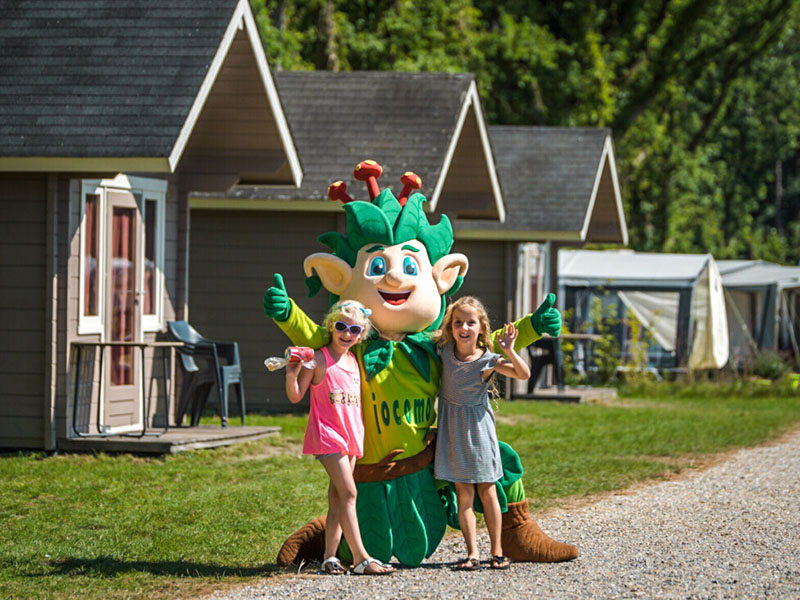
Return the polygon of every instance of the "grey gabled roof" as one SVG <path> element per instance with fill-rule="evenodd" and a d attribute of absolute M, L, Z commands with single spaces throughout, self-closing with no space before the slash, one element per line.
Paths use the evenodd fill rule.
<path fill-rule="evenodd" d="M 406 170 L 416 172 L 423 180 L 421 192 L 430 200 L 433 188 L 442 174 L 444 162 L 454 138 L 470 87 L 475 85 L 472 74 L 384 72 L 277 72 L 273 74 L 304 172 L 303 184 L 300 189 L 284 189 L 253 186 L 237 186 L 228 196 L 239 198 L 287 200 L 326 200 L 328 185 L 339 178 L 347 183 L 349 194 L 357 200 L 368 200 L 365 185 L 353 179 L 353 169 L 361 160 L 372 159 L 381 164 L 385 171 L 378 181 L 381 188 L 390 187 L 397 196 L 402 186 L 399 179 Z"/>
<path fill-rule="evenodd" d="M 506 222 L 502 224 L 487 222 L 476 226 L 482 229 L 526 232 L 544 239 L 557 239 L 560 235 L 583 242 L 597 187 L 600 172 L 611 150 L 610 130 L 597 128 L 574 128 L 515 126 L 490 126 L 489 133 L 507 212 Z M 471 225 L 457 224 L 457 228 L 465 229 Z"/>
<path fill-rule="evenodd" d="M 7 156 L 167 156 L 179 133 L 239 0 L 150 0 L 67 0 L 3 0 L 0 4 L 0 98 L 0 152 Z"/>
<path fill-rule="evenodd" d="M 244 0 L 0 0 L 0 157 L 169 157 L 184 129 L 201 88 L 234 16 L 250 10 Z"/>

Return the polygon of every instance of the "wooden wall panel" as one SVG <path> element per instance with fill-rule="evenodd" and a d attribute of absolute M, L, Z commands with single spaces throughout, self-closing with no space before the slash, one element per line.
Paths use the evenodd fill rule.
<path fill-rule="evenodd" d="M 309 254 L 327 250 L 316 238 L 322 233 L 336 229 L 341 216 L 334 213 L 299 213 L 240 211 L 192 210 L 191 215 L 191 237 L 189 284 L 189 301 L 192 326 L 209 338 L 238 341 L 244 375 L 244 384 L 248 410 L 267 412 L 307 409 L 307 402 L 295 407 L 285 398 L 283 371 L 270 373 L 262 364 L 265 358 L 282 354 L 289 341 L 276 325 L 263 314 L 262 304 L 264 291 L 272 284 L 273 273 L 282 273 L 289 295 L 315 320 L 320 320 L 328 307 L 328 295 L 323 289 L 314 299 L 308 299 L 302 268 L 303 259 Z M 236 403 L 231 399 L 230 413 L 236 415 Z M 210 403 L 217 402 L 215 393 Z"/>
<path fill-rule="evenodd" d="M 602 176 L 600 180 L 587 234 L 588 241 L 618 243 L 622 241 L 620 218 L 617 205 L 610 164 L 608 159 L 603 167 Z"/>
<path fill-rule="evenodd" d="M 0 415 L 0 447 L 5 448 L 21 448 L 38 449 L 43 447 L 42 436 L 42 427 L 41 410 L 40 414 L 32 417 L 24 416 L 12 416 Z M 38 399 L 41 407 L 41 393 Z"/>
<path fill-rule="evenodd" d="M 185 151 L 184 158 L 200 155 L 223 155 L 230 150 L 239 153 L 262 151 L 266 149 L 282 150 L 282 145 L 271 109 L 266 99 L 265 92 L 246 32 L 241 31 L 237 35 L 219 73 Z"/>
<path fill-rule="evenodd" d="M 0 447 L 17 447 L 34 448 L 43 447 L 44 427 L 44 393 L 45 359 L 44 336 L 45 314 L 45 274 L 47 183 L 43 176 L 33 174 L 24 176 L 3 176 L 0 180 L 0 207 L 3 217 L 0 227 L 0 296 L 0 378 L 4 385 L 0 386 Z"/>
<path fill-rule="evenodd" d="M 470 295 L 478 297 L 485 305 L 489 314 L 492 327 L 497 328 L 501 326 L 506 318 L 506 303 L 508 299 L 505 290 L 506 265 L 504 242 L 492 241 L 462 241 L 455 242 L 452 251 L 463 253 L 468 257 L 470 265 L 467 276 L 460 290 L 456 293 L 455 297 Z"/>
<path fill-rule="evenodd" d="M 486 150 L 482 144 L 474 107 L 470 107 L 465 120 L 461 135 L 458 141 L 436 209 L 444 212 L 452 217 L 469 218 L 496 218 L 498 214 L 486 160 Z"/>

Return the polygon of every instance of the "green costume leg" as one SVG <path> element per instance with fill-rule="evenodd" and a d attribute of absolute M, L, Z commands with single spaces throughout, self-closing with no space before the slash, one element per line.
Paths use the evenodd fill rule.
<path fill-rule="evenodd" d="M 405 566 L 417 566 L 435 551 L 446 530 L 446 517 L 434 483 L 433 467 L 430 465 L 420 471 L 391 480 L 358 484 L 357 509 L 362 540 L 370 556 L 387 563 L 394 556 Z M 343 539 L 338 554 L 343 560 L 352 561 L 352 554 Z"/>
<path fill-rule="evenodd" d="M 525 500 L 526 498 L 524 486 L 521 478 L 507 487 L 503 488 L 505 493 L 508 504 L 519 502 Z"/>

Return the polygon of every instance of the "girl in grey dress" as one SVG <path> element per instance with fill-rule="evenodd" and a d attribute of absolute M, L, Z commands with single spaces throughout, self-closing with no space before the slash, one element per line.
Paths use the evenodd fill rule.
<path fill-rule="evenodd" d="M 503 473 L 495 427 L 495 420 L 489 397 L 490 379 L 494 372 L 525 380 L 531 375 L 528 367 L 513 348 L 518 333 L 512 323 L 506 324 L 499 343 L 506 357 L 487 350 L 491 345 L 489 320 L 485 308 L 477 298 L 467 296 L 458 299 L 447 308 L 438 342 L 443 369 L 438 406 L 438 433 L 435 458 L 435 475 L 438 479 L 453 482 L 456 490 L 459 523 L 467 545 L 467 557 L 456 564 L 457 570 L 474 570 L 480 566 L 476 537 L 476 521 L 473 506 L 476 489 L 484 508 L 484 516 L 490 538 L 492 568 L 505 569 L 511 563 L 503 554 L 501 542 L 501 512 L 494 483 L 501 478 Z"/>

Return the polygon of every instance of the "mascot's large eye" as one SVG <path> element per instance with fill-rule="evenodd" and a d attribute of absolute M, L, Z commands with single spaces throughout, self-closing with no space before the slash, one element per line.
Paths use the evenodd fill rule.
<path fill-rule="evenodd" d="M 403 270 L 404 274 L 414 276 L 418 275 L 419 270 L 417 262 L 414 258 L 410 256 L 405 256 L 403 263 Z"/>
<path fill-rule="evenodd" d="M 384 258 L 377 256 L 370 261 L 368 269 L 368 276 L 375 276 L 384 275 L 386 272 L 386 264 Z"/>

